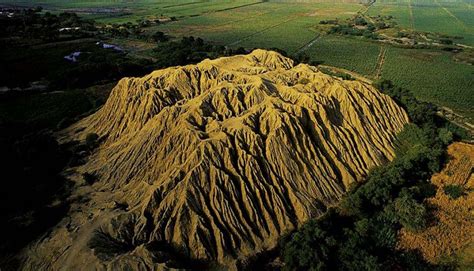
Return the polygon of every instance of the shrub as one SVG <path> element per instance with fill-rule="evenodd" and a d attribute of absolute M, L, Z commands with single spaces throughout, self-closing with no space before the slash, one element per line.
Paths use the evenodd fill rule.
<path fill-rule="evenodd" d="M 440 43 L 442 44 L 449 45 L 453 44 L 453 41 L 449 39 L 443 38 L 441 40 L 440 38 Z"/>
<path fill-rule="evenodd" d="M 357 17 L 356 19 L 355 17 L 354 23 L 357 25 L 363 26 L 367 25 L 367 21 L 362 17 Z"/>
<path fill-rule="evenodd" d="M 153 41 L 158 42 L 164 42 L 169 40 L 169 37 L 164 33 L 160 31 L 158 31 L 154 33 L 151 37 Z"/>
<path fill-rule="evenodd" d="M 443 189 L 444 193 L 450 197 L 452 199 L 456 199 L 465 195 L 464 187 L 461 185 L 449 184 L 451 185 L 444 186 Z"/>
<path fill-rule="evenodd" d="M 411 231 L 419 231 L 425 228 L 427 223 L 427 211 L 425 207 L 421 204 L 417 202 L 412 198 L 408 196 L 404 196 L 397 198 L 394 202 L 394 208 L 398 216 L 399 221 L 402 226 Z"/>
<path fill-rule="evenodd" d="M 402 38 L 408 37 L 409 35 L 407 33 L 400 31 L 397 33 L 397 37 Z"/>
<path fill-rule="evenodd" d="M 453 133 L 446 128 L 440 128 L 439 130 L 438 137 L 441 142 L 446 145 L 450 144 L 453 140 Z"/>

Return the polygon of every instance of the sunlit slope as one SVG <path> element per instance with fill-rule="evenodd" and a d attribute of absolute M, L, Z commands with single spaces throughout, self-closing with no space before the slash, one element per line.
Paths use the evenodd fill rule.
<path fill-rule="evenodd" d="M 104 221 L 101 230 L 113 239 L 129 240 L 130 251 L 115 253 L 113 263 L 123 267 L 134 251 L 143 257 L 150 257 L 154 252 L 149 244 L 166 243 L 195 258 L 207 261 L 214 260 L 229 266 L 241 259 L 275 246 L 279 237 L 308 219 L 324 212 L 325 207 L 336 202 L 352 182 L 359 180 L 372 168 L 394 158 L 394 137 L 408 121 L 406 113 L 389 98 L 367 84 L 356 81 L 345 81 L 319 72 L 317 68 L 304 64 L 294 65 L 293 61 L 275 52 L 256 50 L 250 54 L 204 61 L 198 64 L 158 70 L 142 78 L 123 78 L 113 90 L 106 104 L 97 112 L 64 131 L 69 138 L 82 139 L 89 133 L 97 133 L 103 140 L 102 145 L 80 170 L 96 175 L 100 179 L 93 187 L 104 193 L 112 192 L 111 196 L 94 198 L 90 208 L 97 208 L 112 200 L 129 206 Z M 78 257 L 93 257 L 87 264 L 104 265 L 112 263 L 90 256 L 91 250 L 81 249 Z M 56 259 L 56 266 L 67 258 L 68 251 Z M 38 245 L 39 252 L 52 245 L 51 242 Z M 93 222 L 84 222 L 87 228 Z"/>

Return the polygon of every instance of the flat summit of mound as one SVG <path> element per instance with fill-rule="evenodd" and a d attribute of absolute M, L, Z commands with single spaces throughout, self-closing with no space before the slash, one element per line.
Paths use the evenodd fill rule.
<path fill-rule="evenodd" d="M 172 261 L 179 255 L 206 262 L 212 261 L 229 266 L 276 245 L 279 237 L 312 217 L 322 214 L 328 206 L 335 203 L 353 182 L 360 180 L 371 168 L 394 158 L 394 137 L 408 121 L 407 114 L 388 97 L 369 85 L 358 81 L 347 81 L 324 74 L 315 67 L 303 64 L 295 65 L 292 60 L 272 51 L 256 50 L 249 54 L 204 61 L 198 64 L 157 70 L 142 78 L 123 78 L 114 88 L 107 102 L 99 111 L 65 130 L 69 138 L 82 139 L 89 133 L 96 133 L 103 139 L 102 144 L 80 170 L 99 177 L 84 212 L 93 217 L 77 215 L 70 218 L 78 230 L 74 232 L 60 226 L 46 239 L 31 249 L 31 253 L 49 258 L 48 267 L 53 269 L 68 268 L 101 267 L 106 269 L 174 267 Z M 114 201 L 128 208 L 105 207 Z M 70 247 L 61 253 L 53 251 L 65 248 L 69 242 Z M 106 249 L 102 247 L 120 247 L 116 249 Z"/>

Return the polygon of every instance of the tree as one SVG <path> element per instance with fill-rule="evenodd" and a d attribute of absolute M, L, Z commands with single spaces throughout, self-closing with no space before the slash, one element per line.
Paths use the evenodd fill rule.
<path fill-rule="evenodd" d="M 447 195 L 452 199 L 456 199 L 464 195 L 465 194 L 464 187 L 460 185 L 459 185 L 449 184 L 451 185 L 444 186 L 443 189 L 445 194 Z"/>
<path fill-rule="evenodd" d="M 440 141 L 446 145 L 450 144 L 453 140 L 453 133 L 446 128 L 442 128 L 440 129 L 439 130 L 438 137 Z"/>
<path fill-rule="evenodd" d="M 367 21 L 362 17 L 359 16 L 355 18 L 354 23 L 357 25 L 363 26 L 367 25 Z"/>
<path fill-rule="evenodd" d="M 419 231 L 425 228 L 427 224 L 427 211 L 424 205 L 417 202 L 409 196 L 405 195 L 397 198 L 394 202 L 394 209 L 398 217 L 400 224 L 407 229 L 413 231 Z"/>
<path fill-rule="evenodd" d="M 169 37 L 164 33 L 160 31 L 156 31 L 152 36 L 153 41 L 158 42 L 163 42 L 168 41 Z"/>

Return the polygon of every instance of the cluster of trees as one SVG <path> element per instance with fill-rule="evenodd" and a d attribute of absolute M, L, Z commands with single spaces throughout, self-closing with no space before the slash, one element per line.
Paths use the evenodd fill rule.
<path fill-rule="evenodd" d="M 451 184 L 443 187 L 443 189 L 444 193 L 450 197 L 452 199 L 456 199 L 460 197 L 465 195 L 466 193 L 464 186 L 455 184 Z"/>
<path fill-rule="evenodd" d="M 391 15 L 385 16 L 378 15 L 376 16 L 371 17 L 372 21 L 374 21 L 374 26 L 378 29 L 394 28 L 397 24 L 393 19 L 395 18 Z"/>
<path fill-rule="evenodd" d="M 432 40 L 437 40 L 442 46 L 443 44 L 442 50 L 452 51 L 453 50 L 461 50 L 459 51 L 463 50 L 455 45 L 455 41 L 454 40 L 458 39 L 462 39 L 463 37 L 443 35 L 435 33 L 425 32 L 412 31 L 408 32 L 403 30 L 398 32 L 397 31 L 396 37 L 399 38 L 408 38 L 413 39 L 415 44 L 417 44 L 417 40 L 421 40 L 426 39 L 423 37 L 427 37 Z M 403 41 L 399 40 L 395 40 L 400 43 Z"/>
<path fill-rule="evenodd" d="M 127 22 L 126 23 L 106 25 L 100 28 L 101 32 L 108 34 L 112 37 L 124 37 L 126 38 L 134 36 L 140 36 L 142 32 L 142 25 L 140 24 L 134 24 L 131 22 Z"/>
<path fill-rule="evenodd" d="M 164 42 L 169 38 L 165 34 L 155 33 L 157 39 L 162 40 L 153 51 L 153 60 L 140 58 L 135 58 L 128 55 L 124 52 L 103 49 L 98 46 L 88 48 L 87 52 L 80 55 L 78 62 L 70 64 L 67 69 L 60 70 L 51 75 L 50 79 L 50 89 L 81 88 L 91 86 L 100 82 L 104 83 L 113 80 L 117 80 L 123 77 L 134 76 L 142 76 L 156 69 L 172 66 L 192 64 L 197 63 L 207 58 L 212 58 L 248 53 L 245 49 L 241 48 L 235 49 L 213 45 L 200 38 L 188 37 L 184 37 L 179 41 L 170 41 Z"/>
<path fill-rule="evenodd" d="M 153 25 L 157 25 L 161 24 L 160 20 L 138 19 L 135 24 L 131 22 L 121 23 L 115 23 L 110 25 L 100 26 L 101 32 L 109 35 L 113 37 L 134 38 L 144 40 L 151 42 L 164 42 L 169 40 L 169 37 L 162 32 L 158 31 L 151 33 L 144 31 L 143 28 L 149 27 Z M 169 21 L 174 21 L 177 19 L 174 17 L 170 17 Z"/>
<path fill-rule="evenodd" d="M 248 52 L 242 47 L 237 49 L 227 48 L 223 46 L 216 46 L 202 40 L 204 39 L 191 37 L 183 37 L 179 42 L 173 41 L 167 43 L 159 44 L 153 51 L 153 56 L 157 59 L 154 65 L 156 68 L 160 68 L 179 65 L 183 65 L 197 63 L 207 58 L 211 59 L 223 56 L 228 56 L 238 54 L 244 54 Z"/>
<path fill-rule="evenodd" d="M 372 170 L 363 183 L 354 185 L 337 208 L 332 206 L 324 216 L 311 220 L 294 233 L 283 239 L 282 246 L 282 258 L 285 263 L 284 268 L 288 270 L 446 270 L 448 266 L 434 266 L 428 263 L 415 251 L 401 251 L 396 248 L 398 231 L 403 227 L 411 231 L 420 231 L 430 224 L 429 207 L 424 204 L 424 199 L 435 195 L 435 189 L 429 182 L 431 175 L 440 170 L 445 158 L 445 148 L 455 137 L 460 135 L 459 130 L 453 129 L 437 116 L 433 105 L 419 101 L 407 91 L 396 87 L 389 81 L 383 81 L 377 84 L 380 90 L 389 95 L 398 103 L 406 109 L 412 121 L 398 136 L 397 158 L 389 164 Z"/>
<path fill-rule="evenodd" d="M 67 69 L 59 70 L 49 76 L 50 85 L 50 89 L 61 89 L 82 88 L 92 86 L 99 83 L 105 83 L 125 77 L 130 76 L 141 76 L 153 70 L 153 62 L 147 59 L 130 57 L 126 53 L 117 51 L 110 49 L 104 49 L 98 46 L 93 45 L 88 52 L 82 53 L 79 58 L 78 62 L 74 63 L 68 63 Z"/>
<path fill-rule="evenodd" d="M 236 54 L 244 54 L 248 52 L 243 48 L 235 49 L 227 48 L 223 46 L 216 46 L 209 43 L 200 38 L 196 38 L 192 37 L 184 37 L 179 41 L 160 42 L 153 51 L 153 60 L 140 58 L 133 58 L 123 52 L 103 49 L 97 46 L 89 48 L 88 52 L 80 55 L 78 62 L 70 64 L 67 69 L 59 70 L 50 77 L 50 89 L 56 89 L 81 88 L 91 86 L 100 82 L 104 83 L 113 80 L 117 80 L 123 77 L 134 76 L 142 76 L 156 69 L 172 66 L 192 64 L 197 63 L 207 58 L 215 58 L 223 56 L 228 56 Z M 157 39 L 167 40 L 168 36 L 158 34 Z"/>
<path fill-rule="evenodd" d="M 148 27 L 154 24 L 160 24 L 160 21 L 139 20 L 135 23 L 130 22 L 122 23 L 116 23 L 109 25 L 101 26 L 101 32 L 107 34 L 112 37 L 133 38 L 153 41 L 153 37 L 155 34 L 150 35 L 145 33 L 142 28 Z"/>
<path fill-rule="evenodd" d="M 160 31 L 156 31 L 156 32 L 149 36 L 148 39 L 153 41 L 156 42 L 165 42 L 169 40 L 169 36 L 164 33 Z"/>
<path fill-rule="evenodd" d="M 99 33 L 114 37 L 134 38 L 148 41 L 161 42 L 167 41 L 169 38 L 160 31 L 153 33 L 147 33 L 142 29 L 150 26 L 160 24 L 159 20 L 138 19 L 135 23 L 130 22 L 107 25 L 98 24 L 93 20 L 86 20 L 72 12 L 64 12 L 56 15 L 49 12 L 42 13 L 42 7 L 31 9 L 2 9 L 3 16 L 0 16 L 0 37 L 16 37 L 40 39 L 47 41 L 55 41 L 62 38 L 76 38 L 92 36 Z M 170 20 L 177 20 L 173 16 Z"/>
<path fill-rule="evenodd" d="M 381 16 L 379 15 L 371 18 L 369 22 L 364 16 L 358 15 L 342 23 L 337 20 L 324 20 L 320 21 L 320 24 L 329 24 L 333 25 L 329 31 L 329 33 L 336 33 L 344 35 L 363 36 L 367 38 L 377 40 L 381 38 L 375 31 L 392 27 L 393 27 L 397 24 L 391 20 L 394 18 L 391 16 Z"/>
<path fill-rule="evenodd" d="M 0 16 L 0 37 L 16 37 L 40 39 L 48 41 L 53 41 L 59 39 L 61 33 L 61 29 L 70 36 L 79 37 L 90 35 L 89 31 L 95 31 L 95 25 L 94 21 L 81 19 L 76 13 L 64 12 L 57 15 L 49 12 L 41 13 L 42 9 L 43 8 L 39 7 L 34 9 L 17 9 L 4 11 L 8 14 L 9 12 L 11 16 Z"/>
<path fill-rule="evenodd" d="M 331 29 L 327 32 L 330 34 L 338 33 L 339 34 L 346 35 L 359 36 L 363 36 L 367 38 L 377 40 L 380 38 L 378 34 L 373 31 L 376 29 L 373 25 L 368 26 L 364 29 L 361 29 L 357 28 L 350 24 L 340 24 L 342 25 L 338 25 L 331 27 Z"/>

